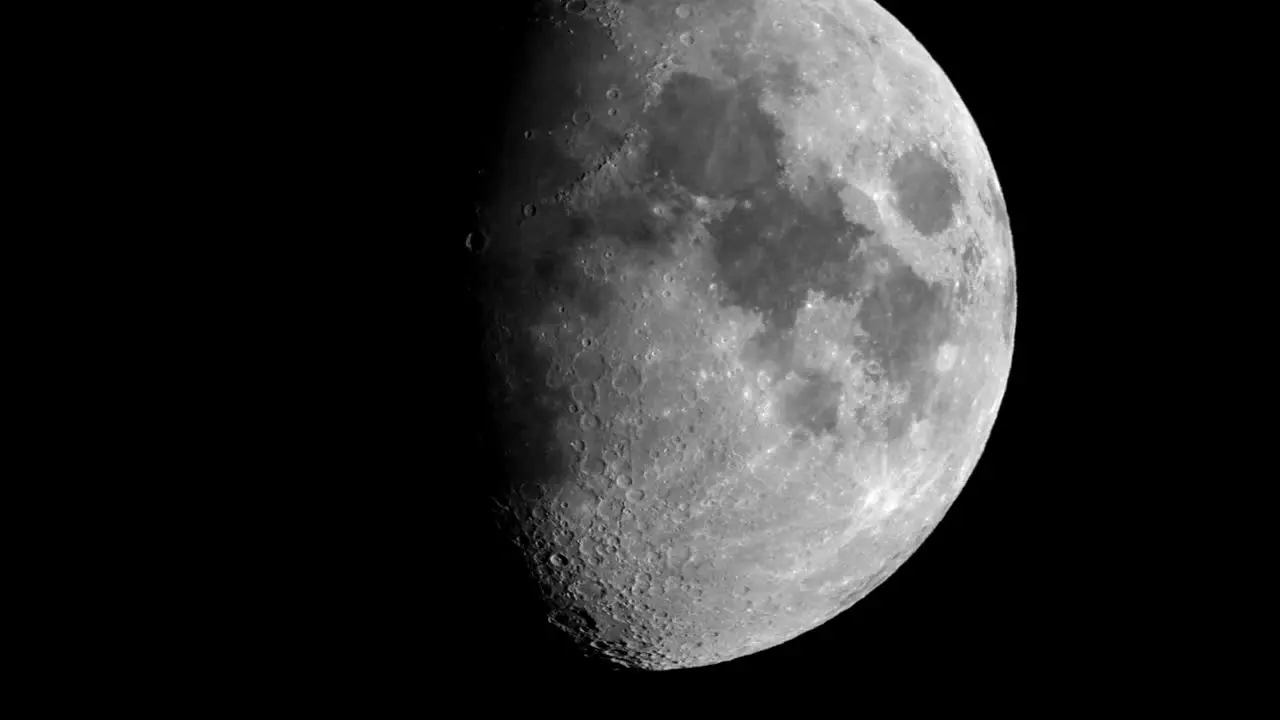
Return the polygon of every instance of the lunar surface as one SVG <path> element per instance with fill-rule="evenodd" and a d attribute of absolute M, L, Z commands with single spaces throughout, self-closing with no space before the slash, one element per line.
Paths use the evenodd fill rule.
<path fill-rule="evenodd" d="M 854 0 L 591 1 L 536 3 L 528 20 L 528 58 L 511 101 L 502 157 L 466 245 L 482 267 L 491 422 L 505 477 L 493 500 L 499 525 L 522 556 L 546 603 L 546 617 L 590 653 L 636 669 L 672 669 L 720 663 L 774 646 L 822 624 L 866 596 L 918 548 L 958 495 L 981 453 L 1003 396 L 1012 356 L 1016 308 L 1014 257 L 1005 204 L 983 140 L 951 82 L 906 28 L 873 2 Z"/>

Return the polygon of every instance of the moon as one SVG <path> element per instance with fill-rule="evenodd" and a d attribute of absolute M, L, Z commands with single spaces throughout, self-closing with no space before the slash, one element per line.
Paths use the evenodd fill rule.
<path fill-rule="evenodd" d="M 911 33 L 874 2 L 855 0 L 635 1 L 538 2 L 528 20 L 528 61 L 510 100 L 501 154 L 466 245 L 480 262 L 490 400 L 486 429 L 504 476 L 492 498 L 497 522 L 542 595 L 546 618 L 590 654 L 633 669 L 667 670 L 722 663 L 784 643 L 846 610 L 891 575 L 938 525 L 977 463 L 1001 403 L 1012 359 L 1016 316 L 1016 276 L 1008 212 L 983 139 L 953 85 Z"/>

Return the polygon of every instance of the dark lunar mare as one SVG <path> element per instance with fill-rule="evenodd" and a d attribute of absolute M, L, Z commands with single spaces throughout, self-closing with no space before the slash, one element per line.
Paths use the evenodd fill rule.
<path fill-rule="evenodd" d="M 853 289 L 854 251 L 873 234 L 868 228 L 849 222 L 843 215 L 838 182 L 819 177 L 797 197 L 784 186 L 778 149 L 784 134 L 758 104 L 763 83 L 753 77 L 725 90 L 708 80 L 679 72 L 667 83 L 654 111 L 646 119 L 651 138 L 648 160 L 654 172 L 670 177 L 693 194 L 734 199 L 734 208 L 708 225 L 720 280 L 731 302 L 762 314 L 772 328 L 783 331 L 794 326 L 796 314 L 811 289 L 835 296 L 847 296 Z"/>
<path fill-rule="evenodd" d="M 922 280 L 889 246 L 874 242 L 875 232 L 846 218 L 839 193 L 843 184 L 820 171 L 797 193 L 786 187 L 779 155 L 783 133 L 758 103 L 765 80 L 750 77 L 726 89 L 704 78 L 678 73 L 671 78 L 645 123 L 651 136 L 648 160 L 654 173 L 670 178 L 692 193 L 735 200 L 733 208 L 708 224 L 719 279 L 730 302 L 762 315 L 767 327 L 752 343 L 753 360 L 771 362 L 780 378 L 793 370 L 806 382 L 788 401 L 785 410 L 793 423 L 817 435 L 833 431 L 841 384 L 813 369 L 793 367 L 790 331 L 811 290 L 848 301 L 861 296 L 860 324 L 870 335 L 861 351 L 878 361 L 891 382 L 911 384 L 910 399 L 900 414 L 888 421 L 887 440 L 901 436 L 912 418 L 921 416 L 932 385 L 923 361 L 950 335 L 949 313 L 942 287 Z M 936 162 L 914 155 L 898 179 L 919 193 L 936 226 L 939 202 L 950 212 L 953 185 L 935 176 Z M 891 270 L 865 295 L 859 285 L 870 262 L 884 259 Z"/>
<path fill-rule="evenodd" d="M 953 223 L 955 215 L 954 209 L 963 199 L 956 176 L 926 147 L 913 147 L 896 158 L 890 166 L 888 175 L 896 194 L 896 205 L 901 215 L 922 235 L 930 236 L 943 232 Z"/>
<path fill-rule="evenodd" d="M 930 362 L 937 348 L 952 335 L 952 314 L 947 305 L 946 293 L 939 284 L 926 282 L 901 260 L 891 264 L 891 272 L 864 298 L 859 317 L 863 328 L 868 333 L 866 354 L 878 362 L 887 381 L 896 384 L 909 384 L 908 400 L 886 421 L 883 439 L 891 442 L 906 434 L 912 421 L 926 416 L 926 405 L 938 381 Z"/>
<path fill-rule="evenodd" d="M 818 436 L 835 433 L 837 427 L 838 413 L 843 384 L 822 373 L 805 370 L 800 373 L 805 382 L 801 388 L 785 399 L 782 408 L 783 419 L 790 425 L 796 426 L 814 436 Z"/>

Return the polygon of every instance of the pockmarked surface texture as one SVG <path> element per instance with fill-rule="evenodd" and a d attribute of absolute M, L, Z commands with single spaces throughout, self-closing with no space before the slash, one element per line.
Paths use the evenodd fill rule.
<path fill-rule="evenodd" d="M 1000 187 L 979 132 L 948 78 L 908 31 L 873 2 L 850 0 L 636 0 L 629 2 L 545 2 L 532 15 L 528 70 L 513 105 L 495 190 L 477 210 L 486 240 L 475 249 L 484 270 L 494 417 L 508 483 L 495 499 L 500 525 L 522 553 L 545 598 L 548 618 L 591 652 L 636 668 L 665 669 L 714 664 L 777 645 L 824 622 L 873 590 L 918 547 L 955 499 L 979 458 L 1001 400 L 1012 356 L 1016 298 L 1012 239 Z"/>

